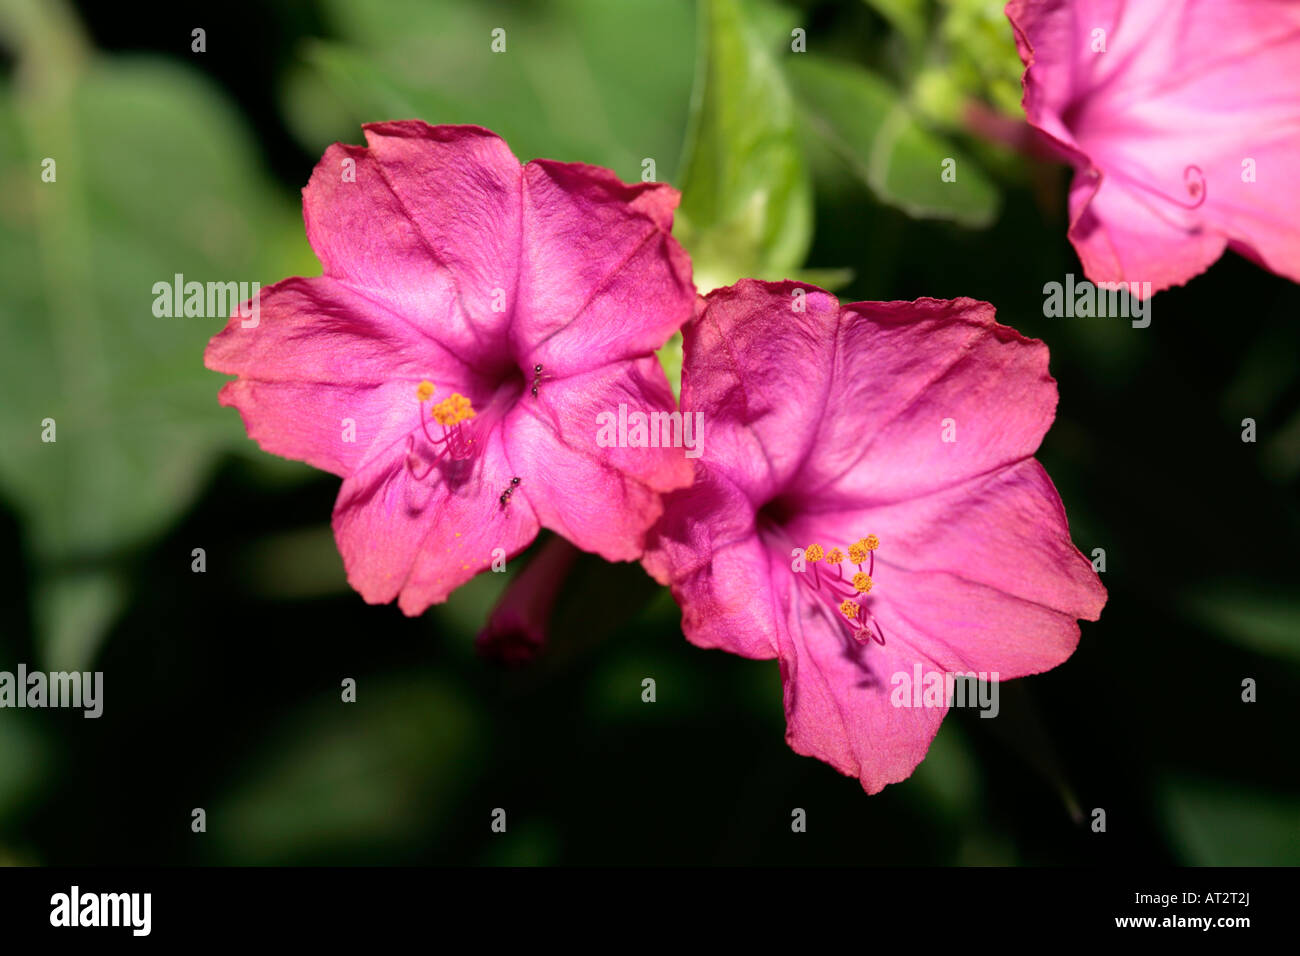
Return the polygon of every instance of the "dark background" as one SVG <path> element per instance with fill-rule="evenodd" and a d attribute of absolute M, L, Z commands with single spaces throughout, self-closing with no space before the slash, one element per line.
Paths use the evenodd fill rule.
<path fill-rule="evenodd" d="M 1300 467 L 1300 289 L 1231 253 L 1188 286 L 1157 295 L 1148 329 L 1115 319 L 1044 319 L 1042 283 L 1083 272 L 1064 235 L 1066 171 L 1005 155 L 947 130 L 983 162 L 1002 204 L 984 229 L 910 218 L 810 146 L 816 218 L 808 267 L 853 269 L 842 300 L 970 296 L 995 303 L 1001 320 L 1048 343 L 1061 394 L 1058 417 L 1039 454 L 1060 490 L 1080 550 L 1106 549 L 1109 602 L 1068 663 L 1047 674 L 1003 685 L 999 719 L 954 711 L 916 774 L 877 796 L 784 745 L 778 665 L 693 649 L 680 635 L 677 607 L 636 568 L 581 559 L 556 610 L 550 651 L 532 668 L 507 671 L 475 655 L 471 641 L 502 584 L 487 574 L 417 620 L 365 604 L 347 587 L 328 524 L 338 479 L 260 454 L 214 397 L 222 378 L 202 369 L 202 344 L 224 323 L 192 318 L 169 372 L 106 364 L 106 374 L 155 409 L 183 377 L 199 396 L 187 435 L 213 429 L 201 447 L 180 446 L 189 482 L 148 516 L 80 548 L 78 533 L 45 538 L 38 499 L 16 479 L 0 486 L 0 669 L 70 666 L 105 672 L 105 716 L 85 721 L 77 711 L 0 711 L 0 863 L 630 863 L 1293 864 L 1300 860 L 1294 709 L 1300 673 L 1296 490 Z M 504 134 L 518 153 L 608 163 L 627 180 L 640 175 L 620 154 L 586 156 L 515 114 L 530 102 L 523 92 L 478 100 L 438 86 L 439 59 L 487 38 L 460 24 L 516 15 L 508 5 L 474 4 L 474 15 L 408 19 L 407 5 L 385 14 L 422 44 L 433 76 L 382 111 L 394 86 L 330 58 L 341 49 L 380 67 L 413 63 L 337 2 L 232 3 L 125 7 L 84 1 L 69 9 L 95 62 L 131 62 L 144 53 L 199 79 L 195 94 L 227 124 L 209 140 L 169 126 L 87 132 L 86 155 L 112 153 L 128 189 L 139 169 L 141 202 L 167 176 L 200 190 L 204 170 L 165 159 L 186 143 L 258 182 L 222 206 L 255 236 L 248 248 L 201 250 L 224 276 L 276 277 L 316 271 L 297 214 L 298 192 L 329 141 L 361 142 L 360 121 L 397 118 L 483 123 Z M 686 47 L 637 78 L 669 104 L 642 119 L 659 141 L 678 148 L 687 122 L 694 19 L 690 3 L 666 4 L 657 27 L 607 14 L 587 70 L 576 70 L 564 37 L 594 28 L 581 3 L 551 3 L 533 11 L 553 63 L 539 85 L 575 83 L 574 109 L 620 84 L 600 71 L 659 41 Z M 815 45 L 905 81 L 891 25 L 868 3 L 789 6 Z M 8 355 L 20 354 L 51 289 L 24 290 L 22 221 L 14 214 L 3 317 Z M 3 211 L 18 208 L 50 109 L 41 104 L 5 149 Z M 112 580 L 71 628 L 44 622 L 48 581 Z M 30 34 L 13 27 L 3 34 L 6 116 L 45 93 L 21 74 Z M 136 312 L 107 304 L 96 321 L 153 323 L 142 284 Z M 165 249 L 170 227 L 144 217 L 129 228 Z M 60 447 L 76 438 L 79 395 L 60 419 Z M 30 421 L 1 439 L 0 457 L 31 441 Z M 40 377 L 5 384 L 6 404 L 17 404 Z M 339 703 L 339 682 L 357 679 L 358 703 Z M 190 52 L 191 27 L 207 29 L 208 52 Z M 808 833 L 790 832 L 792 808 L 808 811 Z M 507 809 L 508 833 L 490 833 L 491 811 Z M 642 677 L 656 678 L 658 702 L 640 701 Z M 190 811 L 206 808 L 207 833 L 190 832 Z M 190 572 L 192 548 L 206 549 L 207 573 Z M 1258 681 L 1258 703 L 1241 702 L 1241 681 Z M 1106 833 L 1089 829 L 1092 808 L 1106 810 Z M 1257 421 L 1258 442 L 1241 441 L 1243 418 Z M 170 279 L 165 252 L 148 276 Z M 75 178 L 76 163 L 60 163 L 60 183 Z M 942 23 L 946 5 L 929 5 L 930 24 Z M 130 219 L 105 199 L 105 219 Z M 973 55 L 950 36 L 951 56 Z M 93 458 L 80 476 L 98 482 Z"/>

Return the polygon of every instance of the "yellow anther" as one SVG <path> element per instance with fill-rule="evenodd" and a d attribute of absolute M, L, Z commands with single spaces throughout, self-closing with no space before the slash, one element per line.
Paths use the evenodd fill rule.
<path fill-rule="evenodd" d="M 825 558 L 826 563 L 833 565 L 839 565 L 844 559 L 844 553 L 837 547 L 833 547 L 827 554 Z"/>
<path fill-rule="evenodd" d="M 865 562 L 867 558 L 867 552 L 862 542 L 858 542 L 849 546 L 848 551 L 849 560 L 851 564 L 859 565 Z"/>
<path fill-rule="evenodd" d="M 861 542 L 864 548 L 868 551 L 873 551 L 877 549 L 880 543 L 878 538 L 875 534 L 871 534 L 864 538 Z"/>
<path fill-rule="evenodd" d="M 417 387 L 416 393 L 418 401 L 423 402 L 428 401 L 433 395 L 435 391 L 435 385 L 427 380 L 421 382 Z"/>
<path fill-rule="evenodd" d="M 865 572 L 858 572 L 853 576 L 852 583 L 855 589 L 861 593 L 866 593 L 870 591 L 873 583 L 870 577 Z"/>
<path fill-rule="evenodd" d="M 850 600 L 845 600 L 839 605 L 839 609 L 844 616 L 851 620 L 856 620 L 860 609 L 860 604 Z"/>
<path fill-rule="evenodd" d="M 454 393 L 432 407 L 432 416 L 436 422 L 444 426 L 454 425 L 462 421 L 475 417 L 475 412 L 470 401 L 464 396 L 458 393 Z"/>
<path fill-rule="evenodd" d="M 808 546 L 805 552 L 805 556 L 808 561 L 815 562 L 821 561 L 824 555 L 824 550 L 820 544 L 815 543 Z"/>

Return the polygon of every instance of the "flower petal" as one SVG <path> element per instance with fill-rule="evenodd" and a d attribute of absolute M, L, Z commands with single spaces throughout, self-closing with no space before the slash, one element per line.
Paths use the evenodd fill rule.
<path fill-rule="evenodd" d="M 251 438 L 269 452 L 302 461 L 345 477 L 381 456 L 397 454 L 392 447 L 418 428 L 420 409 L 414 390 L 426 378 L 448 389 L 464 388 L 471 374 L 462 362 L 419 330 L 337 280 L 322 276 L 314 279 L 290 278 L 260 292 L 257 325 L 247 328 L 237 314 L 208 345 L 204 363 L 212 370 L 241 376 L 221 389 L 221 404 L 238 408 Z"/>
<path fill-rule="evenodd" d="M 812 449 L 818 412 L 831 398 L 831 376 L 834 366 L 839 303 L 832 295 L 814 287 L 793 282 L 769 283 L 746 279 L 732 286 L 714 290 L 704 301 L 696 318 L 684 329 L 683 410 L 703 412 L 708 436 L 707 460 L 759 506 L 787 484 Z"/>
<path fill-rule="evenodd" d="M 996 322 L 991 305 L 969 299 L 943 300 L 923 299 L 912 302 L 855 303 L 844 307 L 831 391 L 839 413 L 813 418 L 813 411 L 799 427 L 814 433 L 813 451 L 805 458 L 790 495 L 802 497 L 808 509 L 839 507 L 842 502 L 891 502 L 914 498 L 1031 456 L 1053 421 L 1057 399 L 1056 383 L 1048 373 L 1047 347 Z"/>
<path fill-rule="evenodd" d="M 376 462 L 345 480 L 334 509 L 333 527 L 350 583 L 368 603 L 387 603 L 397 597 L 403 613 L 413 616 L 422 613 L 429 605 L 442 602 L 457 587 L 490 566 L 495 556 L 512 557 L 531 543 L 540 528 L 535 513 L 517 494 L 503 507 L 498 496 L 509 485 L 512 474 L 498 426 L 484 437 L 484 448 L 478 458 L 460 464 L 434 465 L 429 475 L 418 479 L 404 459 Z M 413 466 L 422 474 L 430 464 L 422 459 Z"/>
<path fill-rule="evenodd" d="M 543 384 L 536 399 L 525 395 L 506 419 L 506 452 L 522 480 L 518 493 L 526 497 L 544 525 L 581 547 L 611 560 L 631 560 L 641 556 L 646 532 L 663 511 L 660 494 L 690 483 L 693 469 L 682 448 L 601 447 L 597 441 L 599 413 L 617 414 L 621 403 L 634 410 L 672 412 L 674 403 L 664 372 L 654 357 L 610 365 Z"/>
<path fill-rule="evenodd" d="M 1059 144 L 1079 170 L 1071 191 L 1071 237 L 1089 278 L 1096 282 L 1150 282 L 1153 292 L 1186 282 L 1214 262 L 1227 245 L 1282 275 L 1300 282 L 1300 241 L 1292 225 L 1300 212 L 1300 193 L 1289 186 L 1300 173 L 1300 91 L 1295 64 L 1300 56 L 1300 6 L 1267 0 L 1177 0 L 1162 5 L 1125 0 L 1014 0 L 1006 6 L 1026 68 L 1024 104 L 1028 121 Z"/>
<path fill-rule="evenodd" d="M 1073 545 L 1059 496 L 1042 466 L 1031 458 L 1014 465 L 908 501 L 852 511 L 808 514 L 795 527 L 808 539 L 828 540 L 876 533 L 880 541 L 867 608 L 880 621 L 888 644 L 907 647 L 948 670 L 996 672 L 1005 679 L 1041 672 L 1061 664 L 1076 648 L 1079 637 L 1078 619 L 1097 620 L 1107 595 L 1090 563 Z"/>
<path fill-rule="evenodd" d="M 780 615 L 773 603 L 772 558 L 759 536 L 753 507 L 747 496 L 716 469 L 697 467 L 694 484 L 665 497 L 663 518 L 648 536 L 642 565 L 659 584 L 667 585 L 683 611 L 682 625 L 685 636 L 698 647 L 723 649 L 750 658 L 766 659 L 776 656 L 780 645 L 778 626 Z"/>
<path fill-rule="evenodd" d="M 891 701 L 893 674 L 913 674 L 916 652 L 898 645 L 859 644 L 816 608 L 810 606 L 807 597 L 792 589 L 786 596 L 789 607 L 781 652 L 781 666 L 787 724 L 786 741 L 798 753 L 827 762 L 846 775 L 857 777 L 868 794 L 879 792 L 885 785 L 906 779 L 924 757 L 946 713 L 946 704 L 929 707 L 896 707 Z M 933 661 L 923 663 L 925 671 L 941 670 Z"/>
<path fill-rule="evenodd" d="M 608 170 L 581 164 L 536 160 L 525 166 L 525 263 L 520 282 L 520 307 L 514 315 L 511 333 L 525 369 L 537 363 L 560 374 L 573 374 L 613 361 L 647 355 L 661 346 L 692 314 L 695 297 L 689 258 L 669 232 L 679 193 L 664 184 L 625 185 Z"/>
<path fill-rule="evenodd" d="M 521 197 L 522 167 L 501 138 L 474 126 L 435 126 L 409 121 L 365 125 L 368 148 L 335 144 L 327 150 L 303 193 L 307 235 L 327 274 L 383 300 L 392 309 L 462 355 L 481 354 L 503 344 L 516 294 L 522 234 Z M 344 161 L 354 163 L 355 181 L 343 177 Z"/>

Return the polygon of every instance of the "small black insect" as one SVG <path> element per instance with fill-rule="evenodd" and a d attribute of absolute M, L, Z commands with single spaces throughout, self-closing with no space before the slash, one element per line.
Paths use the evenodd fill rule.
<path fill-rule="evenodd" d="M 521 479 L 517 476 L 511 479 L 510 484 L 499 497 L 499 501 L 502 508 L 505 508 L 508 504 L 515 487 L 519 484 Z"/>

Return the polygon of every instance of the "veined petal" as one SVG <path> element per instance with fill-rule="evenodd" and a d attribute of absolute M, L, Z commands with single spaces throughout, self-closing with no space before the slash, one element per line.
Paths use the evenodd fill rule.
<path fill-rule="evenodd" d="M 669 231 L 679 194 L 664 184 L 625 185 L 606 169 L 578 164 L 536 160 L 525 167 L 524 238 L 525 262 L 520 282 L 520 306 L 513 317 L 512 334 L 524 368 L 539 363 L 559 375 L 580 373 L 609 362 L 648 355 L 661 346 L 692 314 L 695 297 L 689 259 Z"/>
<path fill-rule="evenodd" d="M 695 483 L 664 498 L 664 515 L 648 537 L 642 565 L 659 584 L 667 585 L 683 610 L 682 626 L 685 636 L 696 646 L 726 650 L 746 657 L 764 659 L 776 656 L 780 645 L 778 629 L 780 618 L 773 600 L 772 564 L 783 569 L 789 558 L 771 554 L 760 538 L 753 507 L 747 496 L 718 470 L 697 466 Z"/>
<path fill-rule="evenodd" d="M 807 597 L 792 589 L 787 594 L 788 610 L 780 658 L 787 726 L 786 741 L 797 753 L 822 759 L 844 774 L 858 778 L 867 793 L 877 793 L 886 785 L 907 779 L 924 757 L 947 711 L 947 706 L 895 707 L 891 700 L 893 674 L 913 674 L 917 656 L 913 649 L 896 645 L 856 644 L 817 608 L 810 607 Z M 925 671 L 942 670 L 934 661 L 922 664 Z"/>
<path fill-rule="evenodd" d="M 507 455 L 523 479 L 519 489 L 537 512 L 542 525 L 560 533 L 584 550 L 593 551 L 610 560 L 633 560 L 641 555 L 646 531 L 662 513 L 660 493 L 689 485 L 693 471 L 682 447 L 603 447 L 598 441 L 600 413 L 618 416 L 620 404 L 641 413 L 674 411 L 671 390 L 656 359 L 645 358 L 546 383 L 536 399 L 526 398 L 517 404 L 505 423 Z"/>
<path fill-rule="evenodd" d="M 835 541 L 845 528 L 868 528 L 884 543 L 877 559 L 870 608 L 887 630 L 889 638 L 952 670 L 997 671 L 1006 679 L 1044 671 L 1063 662 L 1074 651 L 1079 635 L 1078 619 L 1097 620 L 1107 595 L 1090 563 L 1072 543 L 1060 498 L 1042 466 L 1031 458 L 938 491 L 902 502 L 800 516 L 793 531 L 807 539 Z"/>
<path fill-rule="evenodd" d="M 1013 0 L 1006 6 L 1026 68 L 1024 104 L 1028 121 L 1061 146 L 1079 171 L 1070 193 L 1070 236 L 1091 281 L 1150 283 L 1152 292 L 1183 283 L 1205 269 L 1229 246 L 1278 273 L 1300 282 L 1300 239 L 1291 225 L 1300 213 L 1300 191 L 1292 187 L 1300 167 L 1300 7 L 1284 0 L 1173 0 L 1162 4 L 1123 0 Z"/>
<path fill-rule="evenodd" d="M 260 292 L 258 324 L 246 328 L 237 314 L 208 345 L 204 364 L 216 371 L 241 376 L 221 389 L 221 404 L 239 408 L 250 436 L 269 452 L 308 463 L 345 477 L 380 456 L 400 457 L 400 443 L 418 427 L 420 411 L 415 395 L 418 384 L 427 379 L 448 390 L 465 389 L 471 373 L 461 360 L 414 327 L 333 278 L 288 278 Z"/>
<path fill-rule="evenodd" d="M 701 304 L 698 316 L 684 329 L 683 410 L 703 412 L 709 432 L 708 461 L 759 505 L 788 484 L 813 449 L 819 410 L 830 400 L 839 317 L 839 301 L 818 288 L 793 282 L 767 283 L 746 279 L 730 287 L 714 290 Z"/>
<path fill-rule="evenodd" d="M 814 453 L 806 456 L 788 494 L 807 498 L 809 508 L 837 507 L 840 502 L 886 502 L 912 499 L 979 474 L 989 472 L 1032 455 L 1054 418 L 1057 397 L 1056 384 L 1049 374 L 1047 348 L 996 322 L 991 305 L 969 299 L 945 300 L 923 299 L 912 302 L 858 303 L 844 307 L 830 392 L 835 411 L 805 425 L 815 430 Z"/>
<path fill-rule="evenodd" d="M 485 129 L 469 126 L 430 126 L 413 121 L 365 125 L 368 148 L 335 144 L 327 150 L 304 192 L 304 214 L 308 237 L 327 274 L 367 292 L 474 364 L 473 357 L 503 346 L 516 291 L 522 235 L 521 200 L 522 166 L 502 140 Z M 345 161 L 351 161 L 354 179 L 344 178 Z"/>
<path fill-rule="evenodd" d="M 519 495 L 503 507 L 498 498 L 513 476 L 505 451 L 499 427 L 485 436 L 483 452 L 458 472 L 455 462 L 435 480 L 417 478 L 404 459 L 376 463 L 345 480 L 335 506 L 333 520 L 335 536 L 351 584 L 368 603 L 386 603 L 398 597 L 401 610 L 408 615 L 418 615 L 431 604 L 443 602 L 456 587 L 490 567 L 495 556 L 512 557 L 531 543 L 540 528 L 535 513 Z M 421 469 L 428 465 L 421 460 L 414 466 Z"/>

